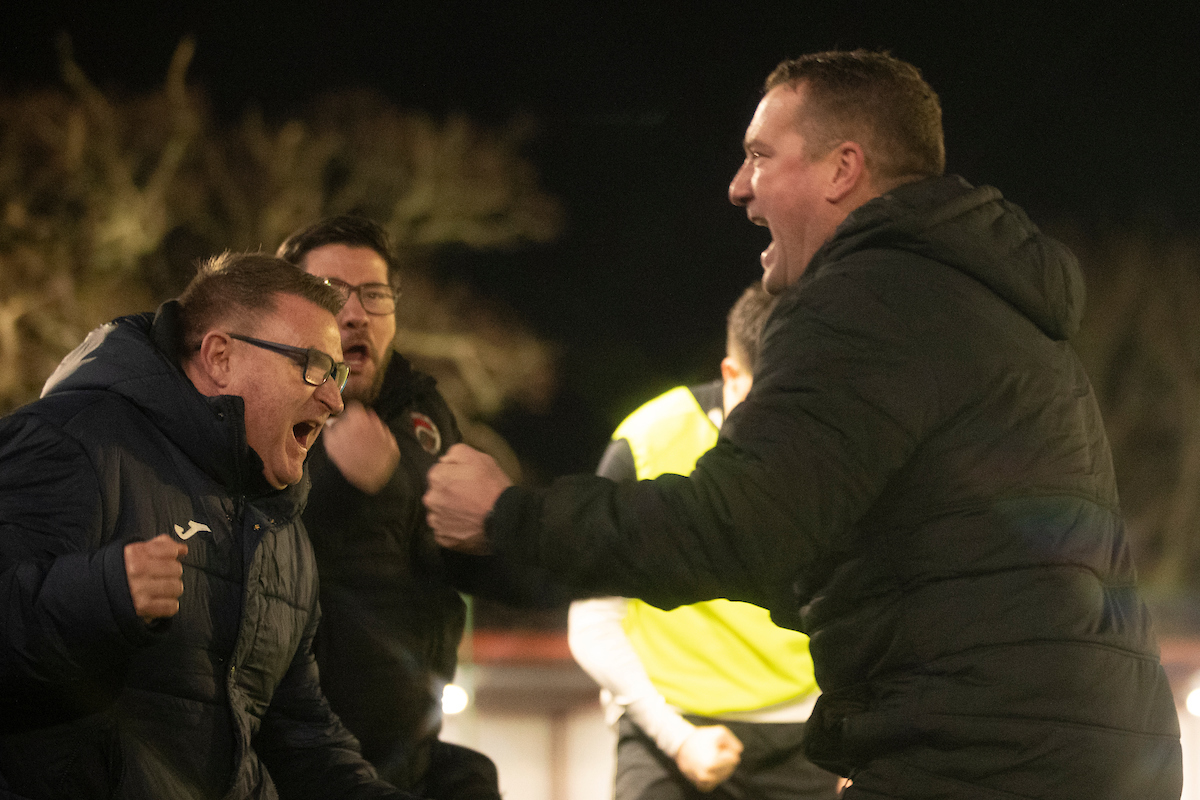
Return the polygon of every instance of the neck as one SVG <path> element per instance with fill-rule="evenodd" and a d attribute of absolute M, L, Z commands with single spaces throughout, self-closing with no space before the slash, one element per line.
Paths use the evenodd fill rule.
<path fill-rule="evenodd" d="M 181 365 L 183 371 L 197 391 L 202 395 L 211 397 L 222 394 L 219 387 L 212 381 L 206 371 L 197 364 L 195 358 L 190 358 Z"/>
<path fill-rule="evenodd" d="M 885 180 L 871 181 L 877 193 L 875 196 L 880 196 L 892 191 L 901 186 L 917 182 L 932 176 L 917 174 L 909 174 L 902 176 Z"/>

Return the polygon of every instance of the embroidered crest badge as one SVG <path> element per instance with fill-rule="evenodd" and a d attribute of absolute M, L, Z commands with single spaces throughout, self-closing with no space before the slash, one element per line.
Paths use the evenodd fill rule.
<path fill-rule="evenodd" d="M 414 434 L 417 440 L 426 451 L 436 456 L 440 452 L 442 443 L 439 430 L 430 417 L 418 412 L 411 412 L 410 417 L 412 422 Z"/>

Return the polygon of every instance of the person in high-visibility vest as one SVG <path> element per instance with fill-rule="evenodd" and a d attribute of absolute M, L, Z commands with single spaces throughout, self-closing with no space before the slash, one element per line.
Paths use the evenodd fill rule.
<path fill-rule="evenodd" d="M 635 598 L 605 597 L 573 602 L 568 616 L 569 643 L 576 661 L 602 686 L 602 699 L 610 722 L 618 725 L 615 800 L 656 800 L 692 797 L 703 791 L 716 798 L 836 798 L 837 777 L 809 763 L 802 753 L 803 728 L 818 694 L 806 635 L 774 626 L 765 610 L 749 603 L 714 600 L 663 611 Z M 615 480 L 646 480 L 664 473 L 690 474 L 700 456 L 716 444 L 722 419 L 749 392 L 762 328 L 775 303 L 758 281 L 743 293 L 728 316 L 726 355 L 721 364 L 722 379 L 696 387 L 678 386 L 639 407 L 618 426 L 596 472 Z"/>

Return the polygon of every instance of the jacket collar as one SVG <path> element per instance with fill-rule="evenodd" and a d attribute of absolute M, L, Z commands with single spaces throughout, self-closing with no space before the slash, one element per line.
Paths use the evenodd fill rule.
<path fill-rule="evenodd" d="M 997 189 L 988 186 L 974 187 L 960 177 L 953 175 L 921 180 L 901 186 L 866 203 L 848 216 L 813 258 L 800 283 L 819 278 L 822 269 L 857 252 L 874 249 L 906 251 L 944 264 L 976 279 L 1014 306 L 1053 339 L 1066 339 L 1077 330 L 1082 318 L 1085 297 L 1083 278 L 1074 256 L 1065 246 L 1040 231 L 1017 206 L 1005 200 Z"/>
<path fill-rule="evenodd" d="M 307 469 L 300 484 L 277 491 L 264 479 L 262 460 L 246 442 L 243 398 L 231 395 L 208 397 L 197 391 L 180 366 L 177 355 L 180 338 L 179 304 L 173 300 L 164 303 L 155 314 L 144 313 L 121 317 L 92 331 L 81 345 L 65 358 L 44 386 L 42 396 L 77 390 L 113 391 L 140 409 L 150 422 L 204 472 L 232 494 L 258 498 L 278 494 L 283 505 L 298 512 L 308 494 Z"/>

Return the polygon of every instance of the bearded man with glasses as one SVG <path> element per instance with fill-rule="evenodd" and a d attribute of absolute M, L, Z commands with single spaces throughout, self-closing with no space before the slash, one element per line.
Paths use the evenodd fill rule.
<path fill-rule="evenodd" d="M 278 259 L 261 254 L 225 255 L 206 262 L 181 296 L 150 313 L 122 317 L 93 331 L 50 377 L 40 399 L 0 420 L 0 642 L 0 797 L 88 798 L 409 798 L 380 779 L 320 692 L 312 645 L 319 618 L 316 561 L 300 515 L 309 489 L 304 461 L 327 420 L 344 409 L 340 391 L 348 374 L 334 317 L 344 303 L 340 292 Z"/>
<path fill-rule="evenodd" d="M 335 712 L 362 743 L 364 756 L 396 787 L 443 800 L 500 800 L 495 764 L 482 753 L 439 740 L 442 688 L 454 678 L 458 648 L 465 626 L 465 605 L 458 591 L 478 592 L 492 561 L 443 551 L 434 544 L 421 503 L 427 469 L 462 437 L 458 425 L 431 377 L 419 372 L 394 348 L 398 265 L 384 230 L 375 222 L 351 215 L 322 220 L 292 235 L 278 248 L 277 255 L 327 282 L 347 300 L 338 316 L 341 348 L 351 372 L 344 392 L 346 408 L 327 429 L 308 458 L 313 487 L 304 517 L 318 558 L 323 619 L 315 644 L 322 686 Z"/>

